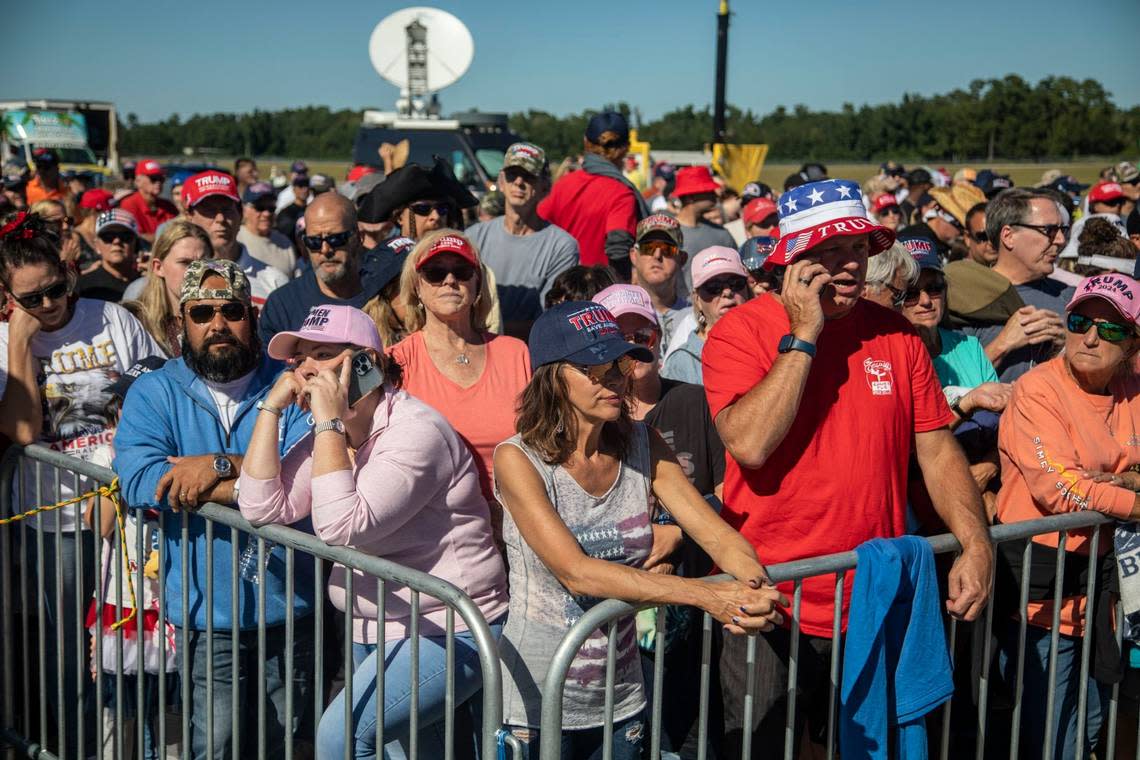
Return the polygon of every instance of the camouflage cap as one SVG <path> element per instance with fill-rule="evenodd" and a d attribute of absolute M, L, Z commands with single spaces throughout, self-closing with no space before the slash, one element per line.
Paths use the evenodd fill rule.
<path fill-rule="evenodd" d="M 543 175 L 547 169 L 547 161 L 545 152 L 539 147 L 531 143 L 519 142 L 509 146 L 505 152 L 505 158 L 503 164 L 503 168 L 515 166 L 520 168 L 537 177 Z"/>
<path fill-rule="evenodd" d="M 652 214 L 639 222 L 636 229 L 636 243 L 640 242 L 656 232 L 658 237 L 670 240 L 676 244 L 679 248 L 683 247 L 683 232 L 677 220 L 665 214 Z"/>
<path fill-rule="evenodd" d="M 180 292 L 180 305 L 192 301 L 212 299 L 240 301 L 249 305 L 251 300 L 250 283 L 244 272 L 235 262 L 222 259 L 200 259 L 191 263 L 187 268 Z M 209 275 L 219 275 L 227 284 L 223 287 L 203 287 L 202 283 Z"/>

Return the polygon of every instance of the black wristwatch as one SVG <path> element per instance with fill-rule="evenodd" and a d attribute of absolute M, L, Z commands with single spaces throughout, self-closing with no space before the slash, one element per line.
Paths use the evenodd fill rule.
<path fill-rule="evenodd" d="M 816 347 L 814 344 L 797 338 L 792 334 L 788 334 L 782 337 L 778 345 L 778 352 L 782 354 L 794 351 L 801 351 L 814 358 L 816 351 Z"/>
<path fill-rule="evenodd" d="M 230 459 L 223 454 L 218 454 L 214 455 L 213 464 L 213 468 L 218 478 L 224 480 L 234 477 L 235 473 L 233 465 Z"/>

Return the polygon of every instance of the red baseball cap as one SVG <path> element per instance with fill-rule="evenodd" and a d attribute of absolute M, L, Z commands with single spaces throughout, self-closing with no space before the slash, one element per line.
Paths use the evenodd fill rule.
<path fill-rule="evenodd" d="M 83 193 L 79 202 L 79 206 L 85 209 L 99 211 L 108 211 L 111 207 L 111 203 L 114 197 L 112 193 L 102 188 L 93 188 Z"/>
<path fill-rule="evenodd" d="M 356 165 L 351 168 L 347 174 L 346 180 L 349 182 L 357 182 L 363 177 L 370 174 L 376 173 L 377 170 L 373 167 L 366 165 Z"/>
<path fill-rule="evenodd" d="M 673 196 L 678 198 L 687 195 L 710 193 L 715 193 L 721 188 L 713 178 L 709 168 L 705 166 L 688 166 L 677 171 Z"/>
<path fill-rule="evenodd" d="M 239 205 L 241 201 L 236 189 L 235 179 L 229 174 L 216 170 L 208 170 L 191 176 L 183 183 L 182 200 L 187 208 L 191 208 L 206 198 L 211 196 L 220 195 L 230 199 Z"/>
<path fill-rule="evenodd" d="M 742 213 L 742 217 L 746 227 L 751 224 L 760 222 L 769 217 L 778 213 L 778 208 L 776 204 L 773 200 L 761 197 L 749 201 L 744 207 Z"/>
<path fill-rule="evenodd" d="M 1090 190 L 1088 196 L 1089 203 L 1111 201 L 1124 196 L 1124 192 L 1119 182 L 1100 182 L 1094 185 Z"/>
<path fill-rule="evenodd" d="M 897 207 L 898 203 L 894 195 L 890 193 L 882 193 L 873 199 L 873 210 L 876 214 L 890 207 Z"/>
<path fill-rule="evenodd" d="M 416 264 L 416 270 L 421 269 L 430 259 L 443 253 L 453 253 L 460 256 L 472 264 L 478 266 L 479 262 L 474 248 L 466 237 L 456 234 L 448 234 L 442 236 L 431 245 Z"/>
<path fill-rule="evenodd" d="M 163 168 L 156 160 L 150 159 L 143 159 L 136 164 L 135 171 L 136 176 L 141 175 L 152 177 L 165 177 Z"/>

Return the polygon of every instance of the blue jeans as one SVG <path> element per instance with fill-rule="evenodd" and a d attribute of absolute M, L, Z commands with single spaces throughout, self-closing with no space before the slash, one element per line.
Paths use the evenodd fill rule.
<path fill-rule="evenodd" d="M 55 530 L 44 527 L 43 536 L 43 555 L 37 564 L 37 532 L 31 528 L 26 529 L 24 537 L 28 555 L 24 567 L 33 569 L 27 573 L 31 591 L 29 599 L 35 600 L 38 591 L 37 568 L 42 568 L 43 592 L 38 605 L 44 618 L 45 630 L 44 653 L 47 681 L 39 686 L 45 691 L 51 714 L 46 732 L 48 747 L 67 757 L 90 757 L 94 755 L 98 737 L 95 690 L 90 678 L 88 635 L 77 636 L 76 594 L 80 595 L 82 611 L 86 612 L 95 587 L 95 541 L 91 531 L 61 533 L 57 550 Z M 56 607 L 56 568 L 57 553 L 62 563 L 61 608 Z M 82 542 L 83 562 L 83 585 L 79 588 L 77 566 L 77 542 Z M 84 745 L 82 753 L 77 752 L 78 728 L 82 719 L 84 732 Z M 84 698 L 81 704 L 78 696 L 77 681 L 81 676 L 85 682 Z M 57 747 L 58 729 L 61 725 L 65 730 L 65 747 Z M 63 702 L 59 702 L 60 677 L 63 685 Z M 33 652 L 26 655 L 35 662 Z M 30 632 L 36 636 L 34 625 Z"/>
<path fill-rule="evenodd" d="M 1082 639 L 1060 634 L 1058 638 L 1057 667 L 1053 715 L 1053 756 L 1059 760 L 1074 760 L 1088 757 L 1096 744 L 1103 719 L 1103 707 L 1107 702 L 1109 690 L 1091 677 L 1091 662 L 1088 683 L 1087 714 L 1084 751 L 1078 753 L 1075 746 L 1081 660 Z M 1020 734 L 1020 754 L 1022 758 L 1041 758 L 1045 737 L 1045 720 L 1049 687 L 1049 665 L 1050 631 L 1030 624 L 1027 628 Z M 1003 633 L 999 664 L 1003 677 L 1011 692 L 1015 689 L 1019 626 L 1016 621 L 1009 621 Z"/>
<path fill-rule="evenodd" d="M 560 744 L 560 760 L 600 760 L 603 756 L 603 745 L 604 731 L 603 727 L 563 731 Z M 644 710 L 634 716 L 614 723 L 613 732 L 613 760 L 640 760 L 644 735 L 647 725 Z M 529 728 L 510 726 L 511 733 L 519 740 L 523 747 L 522 760 L 538 760 L 540 747 L 539 730 Z"/>
<path fill-rule="evenodd" d="M 419 638 L 418 755 L 425 758 L 443 757 L 446 677 L 446 636 Z M 407 749 L 411 711 L 411 640 L 386 641 L 384 650 L 384 739 L 386 744 L 396 740 Z M 353 644 L 354 669 L 352 684 L 353 723 L 352 736 L 352 753 L 355 758 L 374 758 L 376 751 L 376 678 L 378 662 L 376 645 Z M 482 678 L 477 646 L 470 631 L 455 633 L 454 646 L 455 677 L 454 682 L 455 706 L 461 706 L 481 689 Z M 344 718 L 346 693 L 342 690 L 326 709 L 320 721 L 317 738 L 317 760 L 338 760 L 343 757 L 347 734 Z M 500 621 L 489 626 L 496 639 L 501 635 L 502 625 Z"/>
<path fill-rule="evenodd" d="M 221 760 L 235 755 L 232 731 L 232 712 L 234 708 L 232 686 L 235 675 L 239 684 L 239 700 L 236 706 L 239 720 L 240 757 L 256 756 L 260 729 L 266 732 L 266 756 L 283 756 L 285 731 L 304 738 L 311 735 L 312 696 L 314 665 L 313 622 L 307 617 L 295 621 L 293 642 L 293 673 L 285 672 L 285 625 L 266 627 L 266 645 L 263 657 L 258 654 L 258 630 L 240 631 L 238 642 L 238 660 L 235 665 L 232 656 L 232 632 L 215 630 L 211 642 L 203 631 L 189 630 L 189 652 L 179 652 L 179 673 L 188 674 L 191 680 L 191 704 L 183 707 L 190 712 L 192 753 L 195 760 L 210 758 Z M 259 661 L 265 662 L 265 725 L 259 724 L 257 718 L 257 671 Z M 293 713 L 290 725 L 285 725 L 285 683 L 291 678 L 293 685 L 292 695 Z M 212 650 L 213 702 L 207 702 L 207 651 Z M 212 713 L 212 751 L 208 755 L 210 740 L 206 732 L 207 713 Z M 179 629 L 176 642 L 181 646 L 182 633 Z M 188 656 L 190 660 L 188 671 L 183 658 Z"/>

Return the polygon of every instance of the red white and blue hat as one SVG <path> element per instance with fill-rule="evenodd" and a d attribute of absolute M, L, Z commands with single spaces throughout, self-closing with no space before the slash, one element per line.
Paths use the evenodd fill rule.
<path fill-rule="evenodd" d="M 780 242 L 765 263 L 766 267 L 788 265 L 806 251 L 835 236 L 869 235 L 871 256 L 888 249 L 894 243 L 895 233 L 870 219 L 863 203 L 859 185 L 851 180 L 829 179 L 807 183 L 791 189 L 780 196 L 778 204 Z"/>

